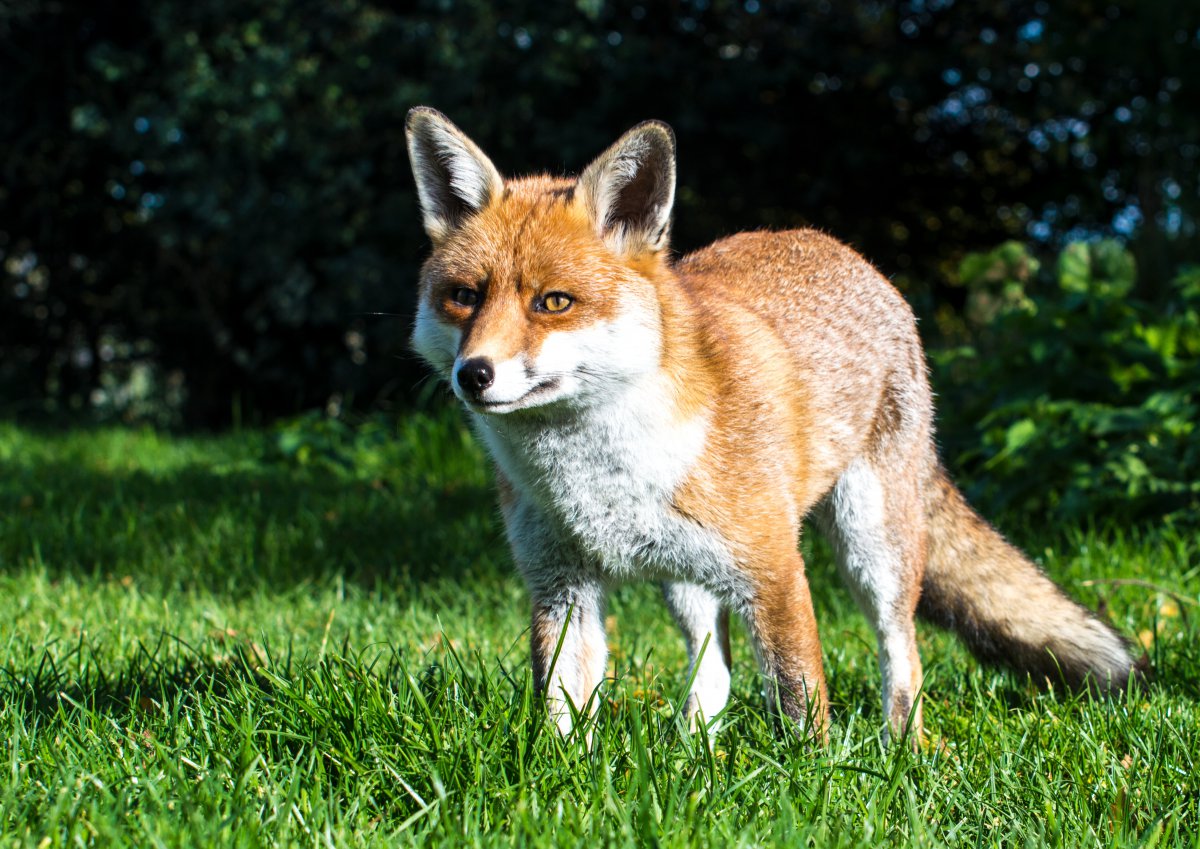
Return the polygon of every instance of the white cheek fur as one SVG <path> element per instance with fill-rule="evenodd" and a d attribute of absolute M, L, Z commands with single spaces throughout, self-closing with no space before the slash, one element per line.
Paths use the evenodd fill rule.
<path fill-rule="evenodd" d="M 552 333 L 547 336 L 534 362 L 533 379 L 537 381 L 555 377 L 564 383 L 562 395 L 585 394 L 591 389 L 614 383 L 623 383 L 657 370 L 661 346 L 660 335 L 647 314 L 639 310 L 627 310 L 612 321 L 599 322 L 580 330 Z"/>
<path fill-rule="evenodd" d="M 419 303 L 411 341 L 412 347 L 434 370 L 443 379 L 450 378 L 457 351 L 461 342 L 461 332 L 458 328 L 443 322 L 438 319 L 434 310 L 422 299 Z"/>

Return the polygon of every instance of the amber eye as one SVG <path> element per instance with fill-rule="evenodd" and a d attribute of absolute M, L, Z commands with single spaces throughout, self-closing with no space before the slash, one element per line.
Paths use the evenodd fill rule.
<path fill-rule="evenodd" d="M 453 290 L 451 297 L 454 303 L 466 307 L 470 307 L 474 306 L 478 303 L 479 297 L 478 292 L 472 289 L 464 287 L 460 287 Z"/>
<path fill-rule="evenodd" d="M 540 305 L 543 310 L 550 312 L 562 312 L 572 305 L 573 300 L 570 296 L 563 293 L 555 292 L 546 295 L 542 300 Z"/>

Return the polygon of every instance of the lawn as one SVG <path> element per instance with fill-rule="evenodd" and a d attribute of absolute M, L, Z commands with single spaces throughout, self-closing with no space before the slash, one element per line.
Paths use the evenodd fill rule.
<path fill-rule="evenodd" d="M 762 712 L 753 658 L 741 633 L 735 635 L 735 696 L 716 739 L 688 734 L 674 712 L 687 685 L 682 645 L 653 587 L 628 586 L 613 593 L 608 626 L 614 651 L 591 746 L 552 733 L 532 692 L 528 668 L 526 595 L 512 570 L 483 457 L 453 415 L 415 416 L 362 429 L 181 437 L 118 429 L 41 431 L 0 424 L 0 722 L 9 745 L 0 788 L 0 846 L 719 845 L 1125 845 L 1200 846 L 1200 543 L 1172 528 L 1124 529 L 1118 524 L 1068 528 L 1009 523 L 1008 530 L 1072 593 L 1147 646 L 1157 674 L 1148 690 L 1110 701 L 1039 688 L 1013 675 L 979 667 L 950 636 L 923 627 L 929 742 L 920 752 L 880 746 L 879 674 L 869 629 L 836 579 L 820 540 L 806 539 L 833 706 L 832 734 L 824 749 L 775 733 Z"/>

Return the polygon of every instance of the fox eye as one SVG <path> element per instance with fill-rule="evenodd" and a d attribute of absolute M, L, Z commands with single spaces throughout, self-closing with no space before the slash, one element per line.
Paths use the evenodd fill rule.
<path fill-rule="evenodd" d="M 479 298 L 478 292 L 472 289 L 465 287 L 458 287 L 451 292 L 451 300 L 457 304 L 466 307 L 471 307 L 477 305 Z"/>
<path fill-rule="evenodd" d="M 561 312 L 570 307 L 573 302 L 573 297 L 560 292 L 552 292 L 543 297 L 540 303 L 540 307 L 544 310 L 550 312 Z"/>

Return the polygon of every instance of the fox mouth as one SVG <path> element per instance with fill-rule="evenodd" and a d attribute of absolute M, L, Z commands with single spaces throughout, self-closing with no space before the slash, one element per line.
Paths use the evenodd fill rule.
<path fill-rule="evenodd" d="M 515 399 L 503 401 L 487 401 L 480 399 L 472 399 L 468 401 L 468 406 L 476 411 L 497 414 L 501 414 L 537 405 L 538 401 L 555 392 L 559 386 L 559 378 L 550 378 L 535 385 L 529 391 Z"/>

